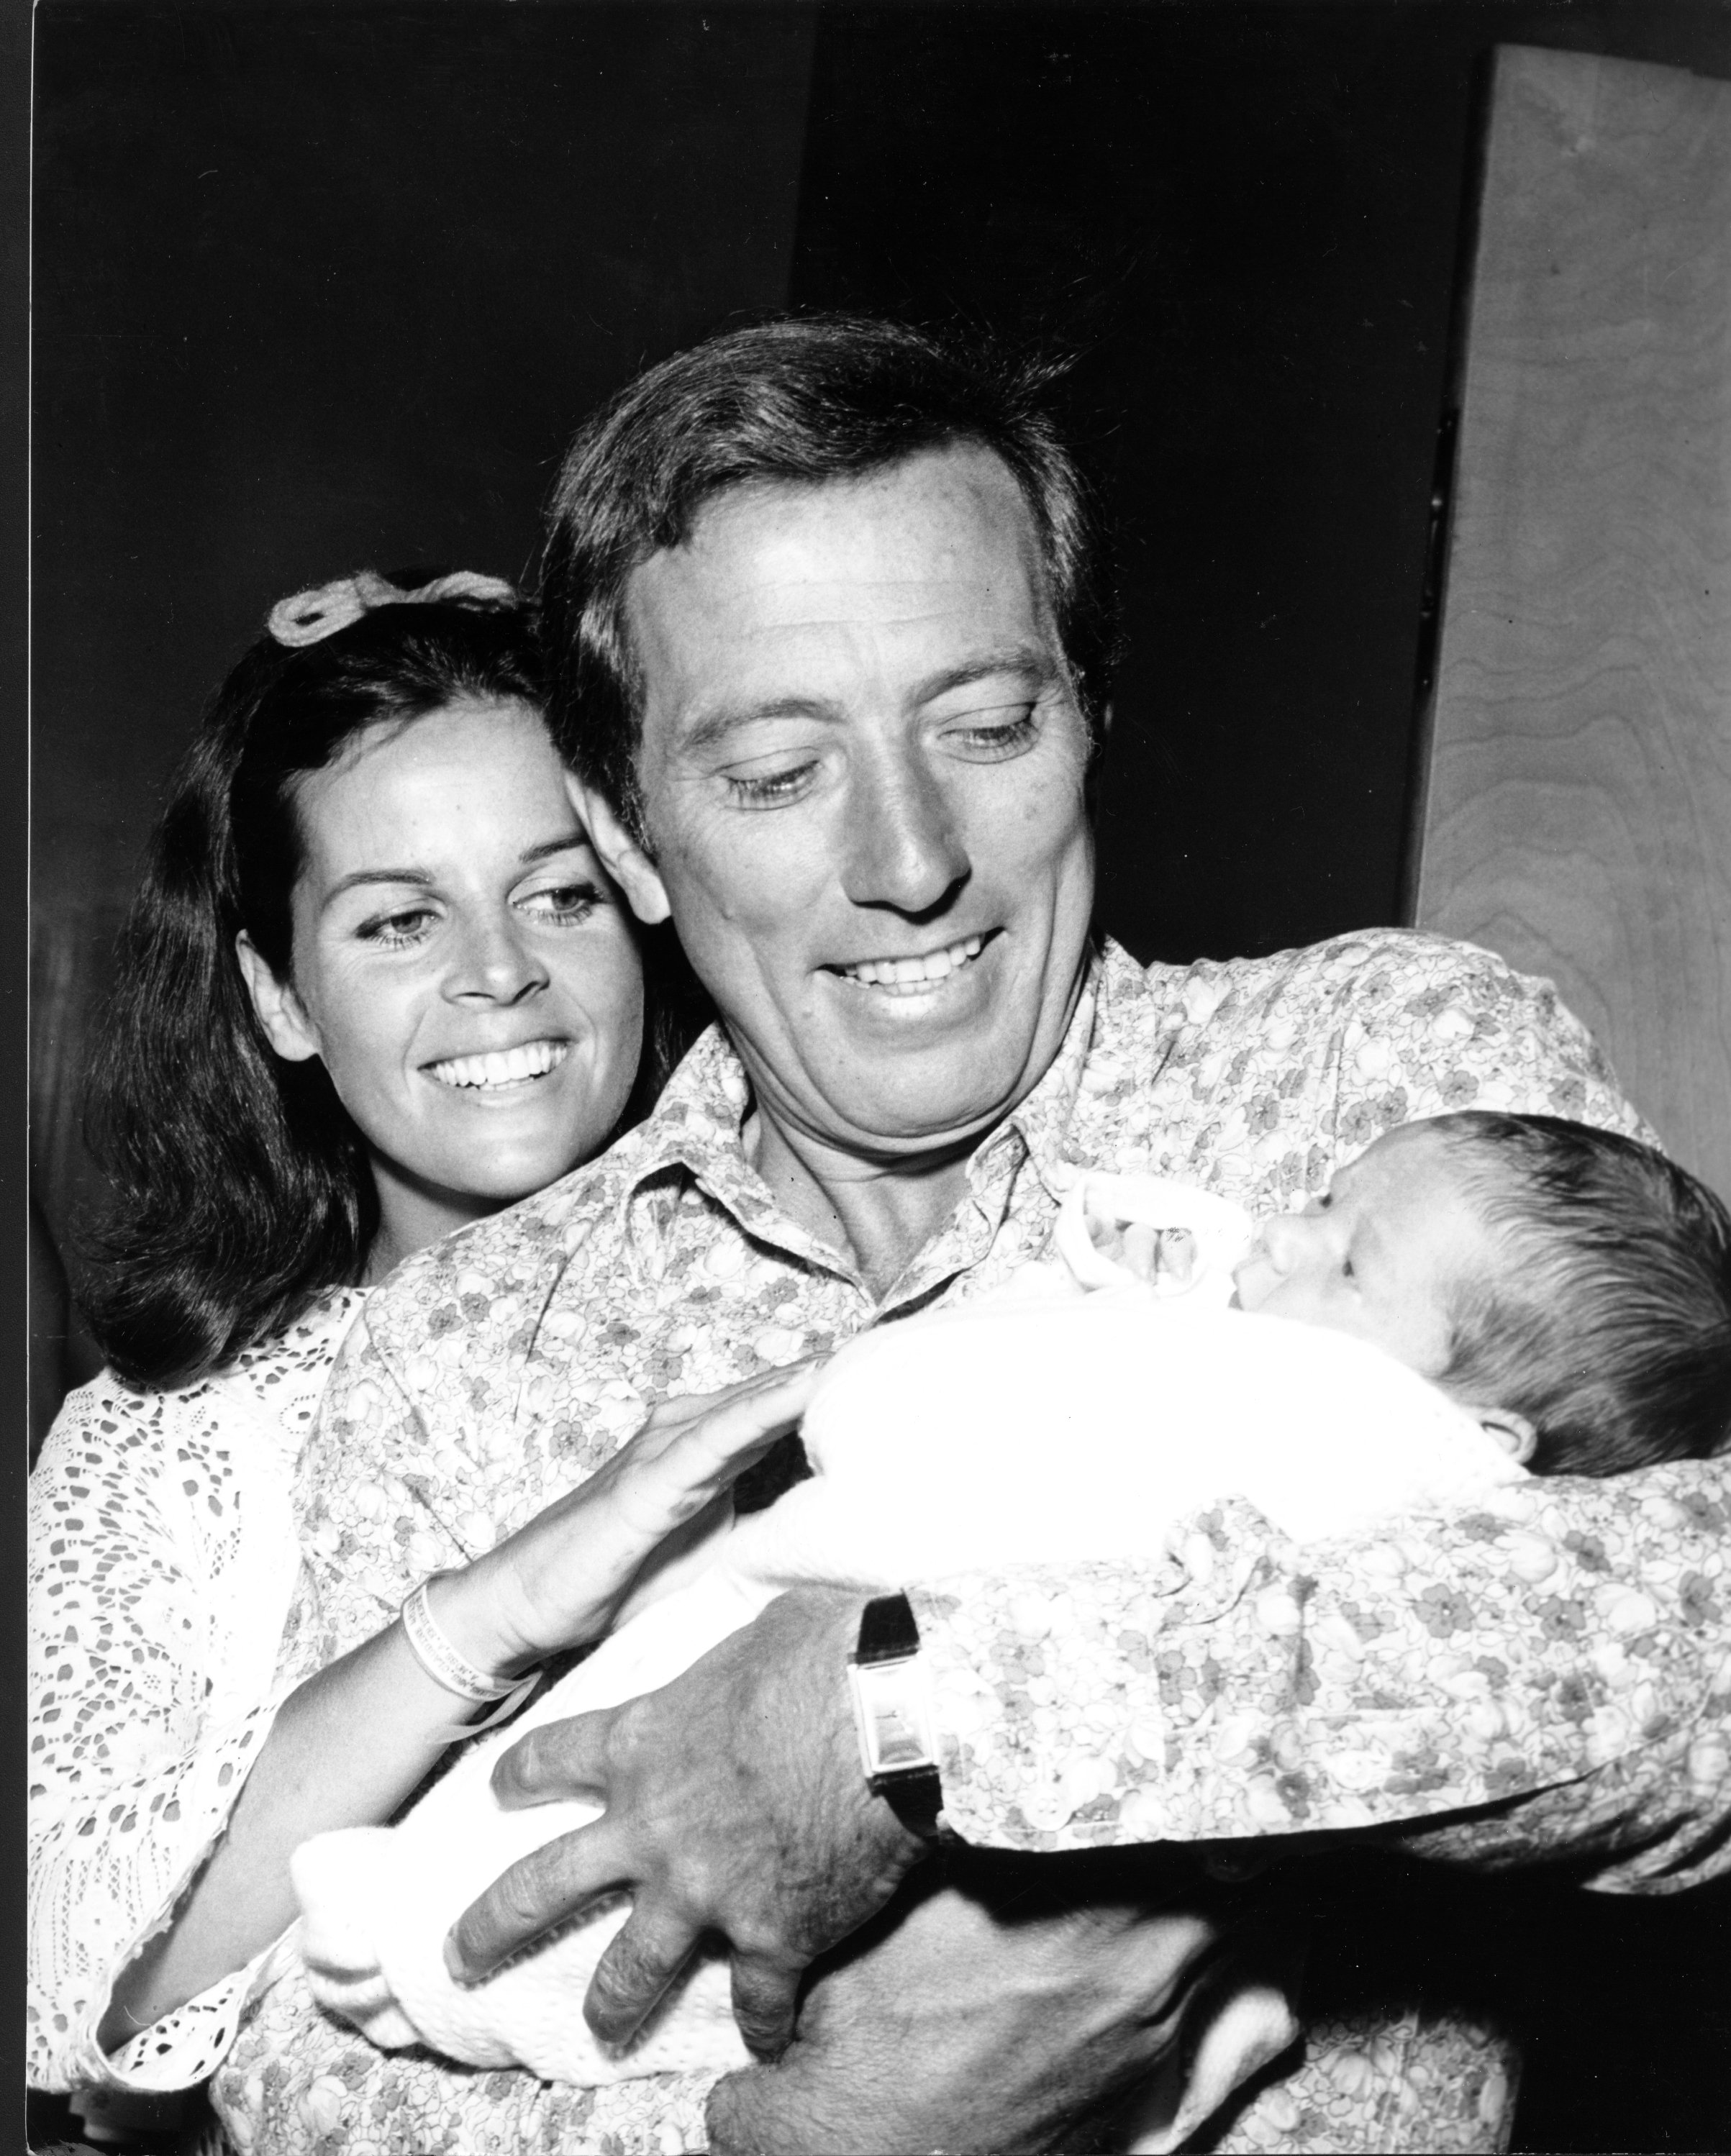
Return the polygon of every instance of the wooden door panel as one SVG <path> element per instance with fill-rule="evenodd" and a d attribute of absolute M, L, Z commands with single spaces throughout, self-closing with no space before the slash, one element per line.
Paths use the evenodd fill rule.
<path fill-rule="evenodd" d="M 1505 47 L 1497 56 L 1471 300 L 1427 783 L 1420 802 L 1417 922 L 1494 947 L 1525 969 L 1548 974 L 1605 1044 L 1627 1089 L 1680 1159 L 1731 1194 L 1731 86 L 1673 69 L 1584 55 Z"/>

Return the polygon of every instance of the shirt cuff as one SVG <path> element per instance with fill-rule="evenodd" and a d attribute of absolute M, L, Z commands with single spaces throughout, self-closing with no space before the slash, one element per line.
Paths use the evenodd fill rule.
<path fill-rule="evenodd" d="M 1162 1680 L 1159 1634 L 1174 1620 L 1205 1625 L 1241 1598 L 1276 1532 L 1254 1507 L 1230 1500 L 1179 1525 L 1167 1555 L 1138 1563 L 1087 1563 L 967 1575 L 908 1587 L 927 1671 L 948 1827 L 964 1840 L 987 1846 L 1040 1851 L 1244 1832 L 1244 1826 L 1198 1821 L 1187 1798 L 1168 1786 L 1168 1770 L 1209 1707 Z"/>

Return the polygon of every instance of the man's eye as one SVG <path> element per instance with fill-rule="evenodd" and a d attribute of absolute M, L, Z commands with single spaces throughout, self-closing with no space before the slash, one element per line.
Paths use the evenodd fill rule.
<path fill-rule="evenodd" d="M 804 791 L 817 766 L 813 760 L 787 767 L 761 772 L 722 774 L 730 800 L 736 805 L 749 808 L 776 807 L 797 798 Z"/>
<path fill-rule="evenodd" d="M 1026 706 L 972 715 L 946 727 L 945 739 L 966 752 L 986 761 L 1011 756 L 1030 745 L 1038 731 L 1038 721 L 1033 706 Z"/>

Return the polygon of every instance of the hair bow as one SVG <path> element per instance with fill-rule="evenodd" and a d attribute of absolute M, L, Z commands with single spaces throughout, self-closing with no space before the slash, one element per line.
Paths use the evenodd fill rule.
<path fill-rule="evenodd" d="M 395 603 L 425 603 L 456 599 L 492 604 L 517 603 L 521 594 L 506 581 L 472 571 L 454 571 L 413 590 L 402 589 L 369 568 L 282 599 L 270 612 L 265 626 L 272 638 L 284 646 L 296 647 L 314 644 L 345 628 L 374 609 Z"/>

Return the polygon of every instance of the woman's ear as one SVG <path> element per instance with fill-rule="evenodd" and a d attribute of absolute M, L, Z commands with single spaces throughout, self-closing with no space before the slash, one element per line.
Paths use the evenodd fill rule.
<path fill-rule="evenodd" d="M 671 911 L 665 888 L 650 857 L 627 830 L 604 798 L 568 770 L 566 783 L 573 803 L 604 868 L 624 894 L 636 917 L 647 927 L 667 921 Z"/>
<path fill-rule="evenodd" d="M 279 979 L 244 930 L 236 937 L 237 958 L 253 1007 L 274 1050 L 285 1060 L 297 1061 L 312 1059 L 321 1052 L 319 1039 L 293 986 Z"/>
<path fill-rule="evenodd" d="M 1537 1445 L 1537 1430 L 1529 1419 L 1512 1410 L 1474 1408 L 1470 1409 L 1482 1427 L 1518 1463 L 1524 1466 L 1529 1460 Z"/>

